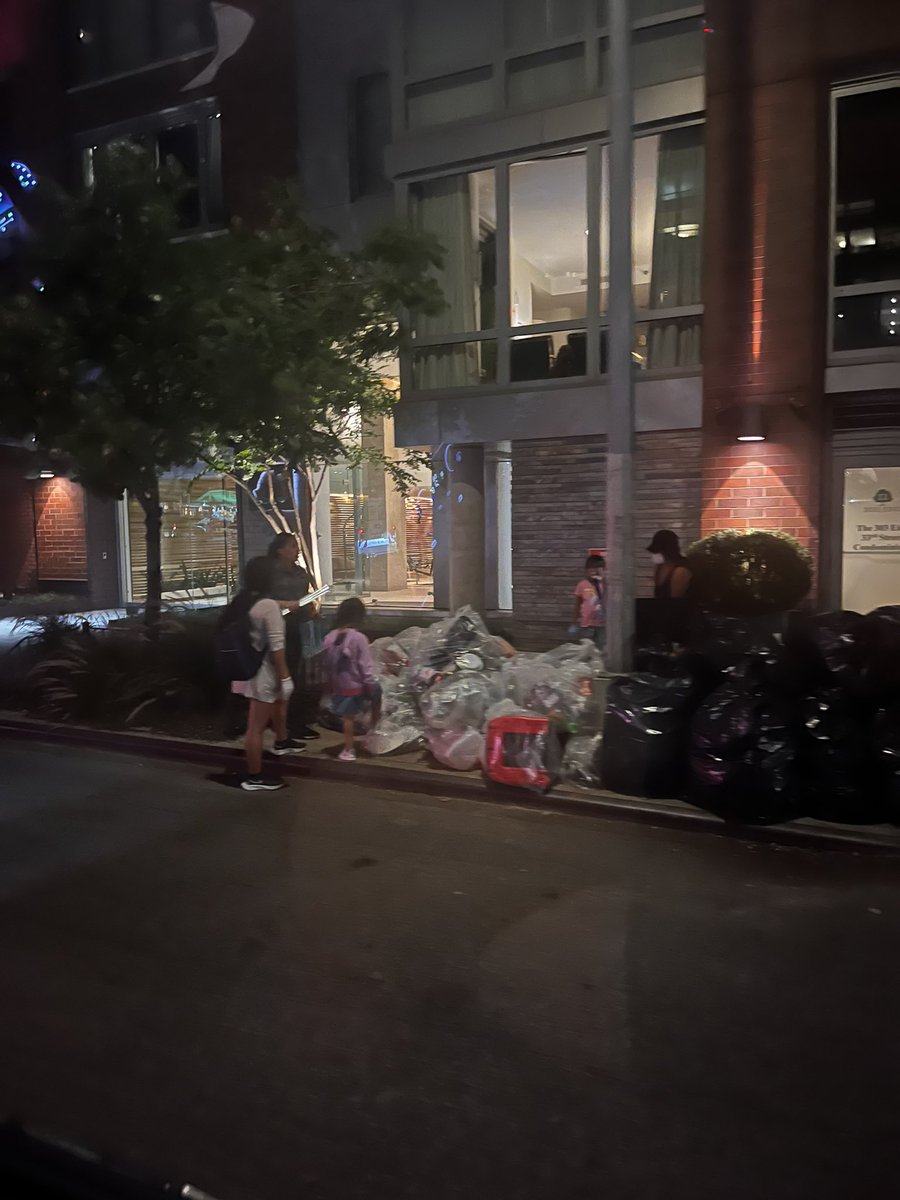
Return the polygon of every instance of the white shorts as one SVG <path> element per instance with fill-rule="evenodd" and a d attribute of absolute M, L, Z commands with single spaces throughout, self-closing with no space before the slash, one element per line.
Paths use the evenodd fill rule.
<path fill-rule="evenodd" d="M 252 679 L 243 681 L 235 681 L 232 686 L 233 692 L 266 704 L 275 704 L 281 697 L 280 683 L 273 665 L 267 658 L 257 673 Z"/>

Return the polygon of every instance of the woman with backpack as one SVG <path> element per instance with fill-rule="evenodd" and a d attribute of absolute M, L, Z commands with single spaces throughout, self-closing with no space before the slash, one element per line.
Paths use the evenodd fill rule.
<path fill-rule="evenodd" d="M 242 589 L 225 611 L 221 624 L 230 630 L 237 652 L 259 665 L 252 677 L 233 681 L 232 690 L 248 698 L 249 706 L 245 738 L 246 774 L 240 786 L 246 791 L 275 791 L 286 786 L 282 779 L 262 773 L 263 739 L 266 728 L 271 724 L 275 730 L 274 754 L 279 756 L 303 752 L 306 743 L 289 737 L 287 727 L 287 707 L 294 688 L 287 665 L 285 653 L 285 625 L 281 603 L 272 597 L 275 590 L 275 565 L 270 557 L 256 557 L 246 564 Z"/>
<path fill-rule="evenodd" d="M 356 757 L 354 738 L 356 717 L 365 712 L 371 712 L 373 727 L 380 715 L 381 689 L 375 675 L 374 665 L 367 637 L 362 631 L 366 618 L 365 606 L 358 597 L 349 597 L 341 602 L 335 617 L 333 628 L 324 639 L 323 654 L 332 711 L 342 719 L 344 745 L 338 757 L 342 761 L 354 761 Z"/>

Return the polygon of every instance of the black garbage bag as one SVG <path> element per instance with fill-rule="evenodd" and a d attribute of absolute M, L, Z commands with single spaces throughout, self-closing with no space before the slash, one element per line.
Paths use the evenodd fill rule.
<path fill-rule="evenodd" d="M 874 711 L 864 701 L 842 689 L 833 688 L 820 691 L 806 698 L 800 708 L 802 727 L 799 734 L 798 758 L 807 815 L 822 820 L 864 824 L 885 820 L 885 803 L 877 772 L 877 759 L 873 735 Z"/>
<path fill-rule="evenodd" d="M 798 676 L 810 692 L 825 688 L 840 688 L 853 695 L 862 696 L 865 692 L 865 670 L 868 658 L 867 618 L 853 611 L 839 611 L 802 618 L 793 622 L 786 636 L 786 648 L 791 658 Z"/>
<path fill-rule="evenodd" d="M 615 679 L 608 689 L 600 763 L 603 786 L 618 793 L 655 798 L 674 798 L 682 793 L 686 779 L 688 734 L 691 717 L 699 701 L 696 681 L 689 679 L 677 679 L 646 675 Z"/>
<path fill-rule="evenodd" d="M 873 737 L 876 755 L 877 786 L 884 805 L 884 818 L 895 824 L 900 824 L 900 702 L 889 707 L 882 709 L 875 720 Z"/>
<path fill-rule="evenodd" d="M 865 671 L 866 693 L 878 705 L 889 709 L 900 702 L 900 607 L 888 606 L 876 610 L 866 618 L 866 653 L 867 661 Z"/>
<path fill-rule="evenodd" d="M 749 656 L 756 657 L 773 655 L 779 650 L 785 619 L 782 614 L 743 618 L 721 616 L 705 613 L 702 619 L 698 636 L 697 652 L 711 668 L 720 672 L 732 669 Z"/>
<path fill-rule="evenodd" d="M 797 776 L 795 746 L 789 706 L 766 682 L 766 670 L 770 663 L 749 662 L 744 669 L 731 674 L 701 706 L 693 720 L 690 737 L 690 800 L 726 819 L 772 824 L 801 816 L 802 806 Z"/>

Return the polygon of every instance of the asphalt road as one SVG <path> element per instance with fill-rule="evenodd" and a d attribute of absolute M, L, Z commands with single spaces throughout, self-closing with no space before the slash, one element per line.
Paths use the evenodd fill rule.
<path fill-rule="evenodd" d="M 16 1114 L 53 1132 L 190 1181 L 224 1200 L 445 1200 L 784 1200 L 884 1200 L 900 1175 L 897 1084 L 900 1072 L 899 860 L 775 847 L 586 818 L 301 781 L 277 795 L 246 795 L 205 779 L 202 771 L 104 754 L 0 743 L 0 1115 Z"/>

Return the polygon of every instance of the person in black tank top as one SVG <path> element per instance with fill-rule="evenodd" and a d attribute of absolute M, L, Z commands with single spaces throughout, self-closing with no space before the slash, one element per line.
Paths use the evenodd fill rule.
<path fill-rule="evenodd" d="M 689 618 L 689 597 L 692 575 L 681 552 L 679 537 L 673 530 L 660 530 L 654 536 L 647 549 L 654 561 L 655 631 L 658 640 L 667 644 L 682 645 L 688 640 Z"/>

